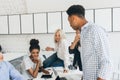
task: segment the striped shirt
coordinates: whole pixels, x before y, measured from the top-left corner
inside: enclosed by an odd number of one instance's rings
[[[97,80],[98,77],[103,78],[101,79],[109,80],[110,74],[111,76],[111,71],[112,71],[110,58],[109,53],[109,49],[107,36],[105,30],[103,28],[92,23],[89,23],[89,22],[85,24],[81,29],[81,55],[82,59],[83,71],[83,80]]]

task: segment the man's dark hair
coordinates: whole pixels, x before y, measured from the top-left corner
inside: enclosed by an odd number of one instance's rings
[[[80,17],[84,17],[85,15],[85,8],[81,5],[71,5],[73,6],[69,7],[67,11],[66,11],[69,16],[74,15],[76,15]]]

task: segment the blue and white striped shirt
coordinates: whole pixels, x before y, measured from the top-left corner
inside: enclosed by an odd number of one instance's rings
[[[83,80],[97,80],[98,77],[103,78],[101,79],[109,80],[110,74],[111,76],[111,71],[112,71],[110,58],[109,53],[109,49],[107,36],[105,30],[103,28],[92,23],[88,23],[90,22],[87,23],[82,27],[81,32],[81,55],[82,59],[83,71]]]

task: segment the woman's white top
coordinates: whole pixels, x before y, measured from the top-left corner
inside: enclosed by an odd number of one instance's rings
[[[32,79],[34,78],[28,73],[30,72],[26,71],[32,68],[34,71],[36,67],[36,63],[32,62],[32,61],[29,56],[26,56],[26,58],[25,56],[21,65],[22,67],[22,75],[24,76],[25,80]],[[42,67],[42,64],[41,65]]]
[[[68,69],[69,61],[69,53],[68,49],[69,45],[68,47],[68,42],[64,39],[60,41],[60,42],[55,44],[55,50],[57,53],[58,58],[59,58],[64,61],[64,65],[65,69]]]

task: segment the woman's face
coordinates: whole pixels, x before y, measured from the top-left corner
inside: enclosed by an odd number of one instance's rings
[[[41,52],[37,49],[33,49],[31,52],[31,56],[33,59],[37,59],[39,56],[39,52]]]
[[[58,32],[60,31],[56,32],[55,37],[55,41],[58,42],[59,42],[61,38],[60,37],[60,32]]]

